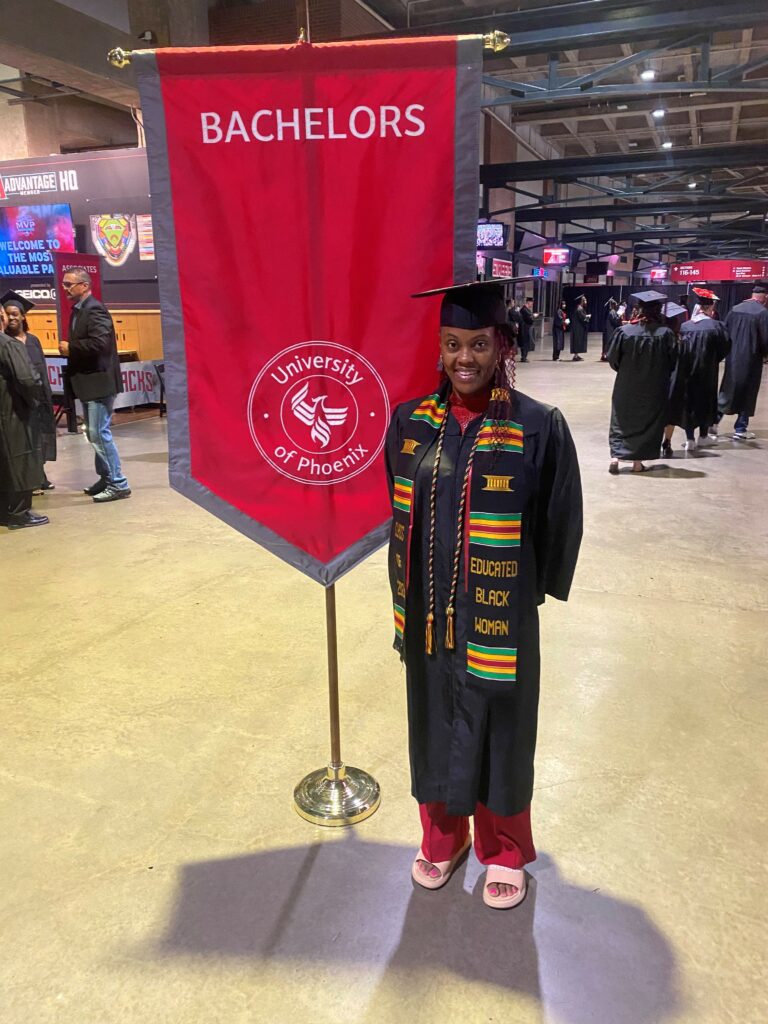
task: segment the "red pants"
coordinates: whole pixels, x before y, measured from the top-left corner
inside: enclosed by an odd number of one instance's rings
[[[537,858],[531,833],[530,806],[514,816],[497,816],[478,802],[474,816],[474,847],[479,861],[485,865],[492,864],[519,869]],[[431,863],[451,860],[465,843],[469,832],[469,818],[446,815],[444,802],[419,804],[423,835],[422,848],[425,858]]]

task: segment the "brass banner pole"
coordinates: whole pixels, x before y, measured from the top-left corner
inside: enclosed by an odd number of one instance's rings
[[[341,758],[335,585],[326,588],[326,624],[331,750],[331,759],[327,768],[316,770],[301,780],[294,790],[294,808],[301,817],[313,823],[326,826],[339,826],[352,824],[366,819],[376,811],[380,803],[380,790],[378,782],[369,774],[361,769],[345,765]]]

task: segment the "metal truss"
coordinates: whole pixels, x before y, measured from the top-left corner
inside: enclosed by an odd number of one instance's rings
[[[523,161],[482,165],[480,173],[481,185],[490,188],[505,188],[509,182],[523,182],[550,179],[561,182],[578,182],[610,195],[616,195],[618,190],[590,184],[587,180],[596,177],[659,173],[667,173],[667,184],[683,172],[704,172],[722,167],[727,162],[728,168],[768,168],[768,143],[750,143],[727,147],[703,147],[676,152],[601,155],[548,160]],[[724,192],[731,187],[743,184],[750,179],[715,186]]]
[[[551,221],[557,223],[574,223],[579,220],[602,219],[610,222],[630,218],[652,216],[680,216],[687,219],[722,213],[741,213],[747,204],[751,213],[761,211],[768,212],[768,198],[711,199],[705,196],[701,201],[651,203],[645,204],[636,202],[619,205],[600,205],[592,206],[580,205],[552,207],[540,205],[513,208],[516,223]],[[511,211],[494,211],[494,217],[500,212]]]
[[[768,98],[768,80],[748,80],[747,75],[768,64],[768,55],[744,63],[712,72],[710,65],[712,34],[678,36],[663,44],[627,56],[593,71],[573,77],[566,64],[561,64],[558,53],[549,53],[547,77],[527,82],[516,81],[491,75],[483,75],[484,84],[503,93],[484,101],[482,105],[489,108],[513,105],[518,108],[547,101],[560,101],[585,98],[585,93],[591,99],[609,98],[614,99],[649,98],[694,92],[765,93]],[[622,84],[599,85],[603,80],[665,53],[690,48],[698,49],[698,59],[692,62],[692,67],[697,66],[697,74],[688,81],[631,82]]]
[[[690,35],[692,25],[706,26],[711,32],[751,28],[765,19],[765,0],[669,0],[574,0],[554,6],[542,0],[541,6],[506,13],[500,4],[491,5],[486,13],[472,12],[462,4],[411,19],[410,26],[399,34],[480,34],[496,30],[509,34],[510,41],[503,55],[518,56],[622,43],[632,40],[663,40],[686,33]],[[409,6],[417,13],[416,3],[412,0]]]

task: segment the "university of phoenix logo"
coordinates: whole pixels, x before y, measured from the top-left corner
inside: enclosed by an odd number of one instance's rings
[[[251,437],[262,456],[280,474],[296,482],[314,485],[336,484],[356,476],[367,468],[379,454],[383,445],[389,421],[389,401],[382,379],[369,361],[353,350],[326,341],[308,341],[283,350],[270,360],[253,382],[248,401],[248,418]]]

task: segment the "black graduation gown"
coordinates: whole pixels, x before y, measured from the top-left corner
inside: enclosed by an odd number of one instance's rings
[[[41,395],[41,385],[22,344],[0,332],[0,491],[5,494],[30,491],[40,487],[43,482],[43,463],[38,433],[34,425],[37,404]]]
[[[768,309],[752,298],[733,307],[726,317],[725,328],[731,341],[731,349],[725,363],[725,370],[718,400],[719,412],[725,415],[754,415],[761,381],[763,360],[768,354]]]
[[[580,354],[587,351],[589,323],[588,315],[583,307],[577,306],[571,319],[571,339],[570,350],[572,354]]]
[[[516,309],[510,308],[507,313],[507,320],[514,330],[518,347],[521,345],[521,341],[523,326],[521,315]]]
[[[28,333],[24,344],[30,362],[40,378],[42,386],[42,399],[38,405],[37,412],[37,423],[39,431],[43,458],[44,462],[56,461],[57,455],[57,439],[55,417],[52,393],[50,386],[45,358],[41,344],[37,336]]]
[[[659,457],[664,428],[668,421],[670,382],[677,360],[677,342],[673,331],[665,325],[652,328],[642,324],[625,324],[615,332],[607,353],[608,361],[617,374],[614,385],[609,437],[612,458],[627,460],[641,460]]]
[[[609,310],[606,319],[603,329],[603,338],[602,353],[606,354],[614,333],[622,324],[622,319],[616,310]]]
[[[557,309],[553,319],[552,331],[553,339],[553,356],[557,356],[564,349],[567,313],[562,309]]]
[[[717,421],[718,385],[719,364],[729,352],[730,341],[722,323],[705,315],[701,316],[682,324],[678,340],[679,359],[673,376],[669,422],[687,430],[701,429],[705,431]]]
[[[526,357],[529,352],[533,350],[534,346],[533,332],[534,324],[534,316],[527,306],[522,306],[519,312],[521,327],[520,347],[522,355]]]
[[[424,641],[428,592],[429,496],[436,445],[424,456],[415,477],[414,523],[406,617],[405,655],[412,793],[418,802],[446,802],[449,814],[472,815],[478,801],[498,815],[514,815],[531,803],[540,671],[538,608],[547,594],[564,601],[568,597],[582,534],[582,495],[577,457],[568,426],[558,410],[516,393],[512,419],[524,425],[524,455],[529,491],[521,538],[517,681],[510,695],[492,696],[467,682],[466,663],[444,648],[445,610],[450,589],[461,484],[470,450],[483,417],[476,418],[462,435],[456,418],[448,416],[437,490],[434,572],[436,599],[436,654],[426,655]],[[391,490],[398,454],[408,430],[408,418],[421,399],[401,405],[395,410],[387,438],[386,457]],[[467,611],[462,560],[456,611],[457,650],[466,642]]]

